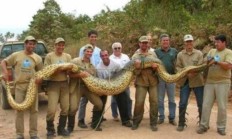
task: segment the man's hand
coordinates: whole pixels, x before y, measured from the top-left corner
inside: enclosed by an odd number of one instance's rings
[[[214,64],[218,64],[216,63],[220,62],[220,56],[218,55],[215,56],[210,58],[210,60],[207,56],[208,60],[207,62],[208,66],[210,66]]]
[[[80,79],[81,78],[85,78],[89,76],[90,74],[89,73],[85,71],[81,71],[79,74]]]
[[[217,55],[213,57],[209,56],[207,56],[207,65],[210,66],[216,64],[218,64],[216,63],[220,61],[220,57]]]
[[[197,75],[196,74],[193,70],[193,72],[189,72],[187,75],[188,78],[191,78]]]
[[[64,69],[67,70],[72,70],[73,66],[74,65],[69,65]]]
[[[150,66],[155,70],[156,70],[158,66],[156,63],[154,63]]]
[[[5,75],[4,73],[2,77],[4,81],[9,81],[9,78],[8,73],[5,73]]]
[[[35,81],[36,84],[38,85],[42,83],[42,78],[36,78]]]
[[[71,71],[73,67],[73,65],[64,65],[66,66],[61,66],[56,69],[56,71],[52,74],[55,75],[56,75],[60,73],[60,72]]]
[[[137,59],[136,59],[134,63],[135,68],[138,69],[141,67],[141,60]]]
[[[210,66],[214,64],[215,63],[214,59],[210,59],[212,60],[207,61],[207,65]]]

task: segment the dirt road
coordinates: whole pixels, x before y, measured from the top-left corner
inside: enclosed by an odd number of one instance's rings
[[[83,130],[76,126],[74,131],[71,136],[65,138],[76,139],[152,139],[156,138],[163,139],[220,139],[232,139],[232,116],[231,103],[228,107],[228,111],[227,130],[226,128],[227,136],[220,136],[216,131],[216,122],[217,110],[216,103],[212,111],[210,123],[210,129],[205,134],[201,135],[196,133],[197,125],[197,109],[195,101],[194,96],[191,96],[189,103],[187,113],[188,111],[187,119],[188,119],[187,123],[188,127],[182,132],[176,131],[176,127],[169,124],[167,118],[164,124],[158,126],[158,132],[152,132],[149,127],[149,108],[148,97],[146,99],[144,118],[138,129],[138,130],[133,131],[129,128],[123,127],[120,122],[116,122],[112,120],[110,105],[110,96],[108,99],[106,107],[106,111],[104,116],[106,117],[107,121],[103,122],[102,124],[103,132],[98,132],[94,131],[90,128]],[[14,110],[4,110],[0,109],[0,139],[11,139],[15,138],[15,128],[14,126],[15,114]],[[46,139],[46,115],[47,103],[40,103],[39,111],[38,134],[41,139]],[[88,124],[91,120],[91,114],[92,104],[88,103],[86,121]],[[28,126],[28,112],[25,115],[25,138],[29,139]],[[134,89],[135,88],[131,87],[131,97],[134,104]],[[57,126],[58,118],[58,114],[57,112],[55,123]],[[62,139],[65,137],[58,136],[54,139]],[[176,102],[178,106],[179,99],[177,96]],[[168,102],[165,100],[165,106],[167,107]],[[178,108],[176,112],[177,117],[178,115]],[[167,109],[166,110],[167,116],[168,114]],[[39,97],[45,97],[43,95]]]

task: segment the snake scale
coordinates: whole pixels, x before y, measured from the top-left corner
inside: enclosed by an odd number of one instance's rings
[[[115,95],[120,93],[124,91],[129,85],[133,78],[133,71],[135,70],[134,65],[134,61],[132,60],[115,76],[108,80],[104,79],[102,79],[92,76],[91,75],[87,77],[82,79],[83,80],[90,91],[99,95]],[[18,104],[20,103],[15,102],[11,94],[10,89],[9,83],[6,83],[8,103],[13,107],[11,108],[18,110],[25,110],[29,108],[33,103],[35,99],[37,86],[35,83],[35,78],[46,78],[52,75],[59,68],[67,69],[69,68],[73,72],[78,72],[82,69],[76,65],[71,63],[66,63],[64,64],[53,64],[45,67],[41,70],[35,73],[34,77],[30,79],[29,85],[25,99],[22,103]],[[142,61],[141,68],[148,68],[152,66],[150,65],[154,63],[158,64],[157,70],[157,74],[165,81],[171,83],[171,82],[175,82],[182,78],[190,71],[196,71],[198,72],[204,70],[208,66],[207,64],[203,64],[198,66],[191,66],[187,67],[173,75],[168,74],[165,69],[161,62],[157,59],[147,59],[146,61]]]

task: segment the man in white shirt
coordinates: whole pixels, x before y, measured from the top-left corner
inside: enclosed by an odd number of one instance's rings
[[[122,44],[120,42],[116,42],[112,44],[112,46],[113,54],[110,55],[110,59],[119,64],[121,69],[130,61],[130,59],[126,54],[122,53]],[[118,118],[118,114],[117,107],[118,107],[115,96],[112,96],[111,99],[111,105],[112,115],[115,121],[116,121],[120,120]],[[131,119],[132,117],[132,101],[130,97],[130,91],[129,87],[125,90],[127,95],[128,95],[127,100],[128,98],[128,106],[127,104],[128,110],[128,115]]]
[[[97,76],[100,78],[104,79],[108,79],[112,78],[115,74],[119,72],[121,68],[119,67],[121,66],[112,60],[110,60],[109,55],[107,50],[103,50],[100,52],[100,56],[102,60],[97,66]],[[122,125],[127,127],[131,127],[132,125],[130,121],[130,119],[128,115],[128,111],[127,102],[128,101],[126,92],[125,91],[117,95],[115,95],[116,99],[119,109],[119,111],[121,119]],[[103,111],[106,102],[107,96],[101,96],[101,97],[103,104]],[[101,119],[96,119],[96,121],[92,121],[92,124],[97,123],[99,123]],[[93,119],[95,119],[94,116]],[[103,112],[102,113],[103,115]]]

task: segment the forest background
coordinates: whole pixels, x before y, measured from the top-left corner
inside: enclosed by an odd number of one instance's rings
[[[54,41],[57,37],[61,37],[65,38],[67,47],[65,51],[75,57],[76,57],[80,48],[88,42],[87,37],[87,32],[91,29],[96,29],[99,33],[98,42],[98,46],[103,49],[107,49],[111,52],[111,44],[117,41],[122,43],[124,47],[123,52],[131,56],[138,47],[138,38],[142,35],[146,35],[147,33],[151,33],[153,37],[153,47],[155,48],[159,47],[159,34],[166,33],[171,36],[171,45],[181,51],[183,44],[183,36],[186,34],[191,34],[195,37],[195,42],[194,44],[196,48],[201,50],[204,52],[213,47],[213,37],[218,34],[225,34],[228,38],[228,47],[232,49],[232,13],[232,0],[174,0],[176,1],[168,0],[132,0],[123,7],[122,10],[110,10],[107,6],[107,10],[103,10],[98,14],[91,18],[87,15],[79,15],[77,18],[74,14],[68,13],[63,13],[58,3],[54,0],[48,0],[44,2],[44,8],[37,11],[30,24],[28,30],[23,31],[22,34],[16,34],[9,32],[5,34],[0,34],[0,41],[3,42],[8,38],[17,37],[18,40],[23,40],[28,35],[32,35],[39,39],[44,41],[49,48],[49,50],[53,50]]]

